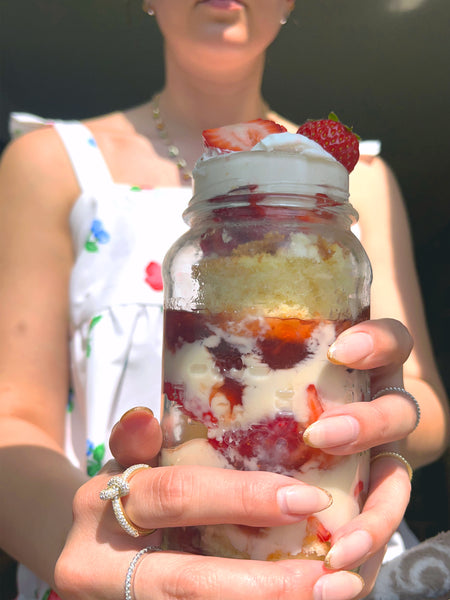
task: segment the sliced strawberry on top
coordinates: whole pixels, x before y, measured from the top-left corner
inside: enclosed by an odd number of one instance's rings
[[[203,131],[203,139],[204,143],[207,148],[216,148],[225,151],[244,151],[249,150],[264,138],[270,134],[286,132],[286,128],[271,120],[257,119],[248,122],[229,125]]]
[[[319,144],[346,168],[349,173],[353,170],[359,159],[359,138],[352,130],[352,129],[341,123],[334,113],[330,113],[329,119],[315,120],[308,121],[299,127],[297,133],[303,135]]]

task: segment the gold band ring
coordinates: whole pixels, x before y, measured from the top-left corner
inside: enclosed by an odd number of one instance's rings
[[[413,477],[413,470],[411,466],[407,460],[400,454],[396,452],[390,451],[385,451],[387,452],[382,452],[378,454],[371,458],[371,464],[380,458],[384,457],[393,458],[397,460],[402,463],[405,467],[408,473],[409,479],[411,481]]]
[[[119,524],[127,533],[133,537],[145,536],[153,533],[156,529],[144,529],[139,527],[129,520],[124,511],[121,498],[129,494],[130,490],[128,482],[136,472],[142,469],[151,468],[146,464],[137,464],[128,468],[120,475],[115,475],[109,480],[105,489],[100,492],[100,498],[103,500],[111,500],[114,513]]]

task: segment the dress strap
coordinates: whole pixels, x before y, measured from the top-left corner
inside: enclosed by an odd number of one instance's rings
[[[359,144],[359,150],[361,156],[369,156],[374,157],[379,155],[381,151],[381,142],[378,140],[362,140]]]
[[[90,130],[79,121],[68,121],[44,118],[39,116],[23,112],[14,112],[10,114],[9,125],[9,131],[12,138],[16,138],[24,134],[46,126],[52,126],[58,133],[64,145],[80,187],[82,191],[95,187],[109,185],[114,183],[104,158]]]
[[[90,130],[84,125],[78,121],[68,122],[54,121],[53,126],[60,136],[65,147],[81,190],[83,191],[112,184],[113,182],[109,169],[101,152]]]

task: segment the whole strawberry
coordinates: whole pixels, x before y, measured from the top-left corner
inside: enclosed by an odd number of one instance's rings
[[[300,126],[296,132],[314,141],[320,145],[345,167],[349,173],[353,170],[359,159],[359,138],[352,130],[352,129],[341,123],[334,113],[330,113],[328,119],[309,121]]]

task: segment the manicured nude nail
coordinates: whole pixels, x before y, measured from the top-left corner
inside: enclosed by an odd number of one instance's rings
[[[329,507],[332,503],[332,496],[320,488],[304,485],[296,485],[280,488],[277,493],[277,498],[280,509],[284,514],[297,515],[308,514],[321,511]]]
[[[356,333],[342,334],[329,348],[328,353],[328,357],[331,362],[339,365],[348,364],[352,364],[368,356],[373,352],[374,346],[372,338],[369,334],[362,332],[354,332]]]
[[[148,414],[153,417],[154,415],[153,411],[147,407],[143,407],[142,406],[138,407],[134,407],[130,409],[123,414],[120,419],[120,423],[121,422],[131,415],[138,412],[144,412]]]
[[[313,596],[314,600],[351,600],[361,593],[364,586],[364,580],[358,575],[354,573],[343,571],[325,575],[317,581],[313,589]]]
[[[303,435],[303,440],[308,445],[317,448],[326,448],[335,447],[351,443],[357,440],[360,430],[359,422],[355,418],[348,415],[337,416],[321,419],[310,425],[305,431]]]
[[[336,542],[328,553],[325,559],[325,567],[332,569],[341,569],[352,564],[363,560],[373,547],[373,539],[367,531],[361,530],[357,530],[341,538]]]

